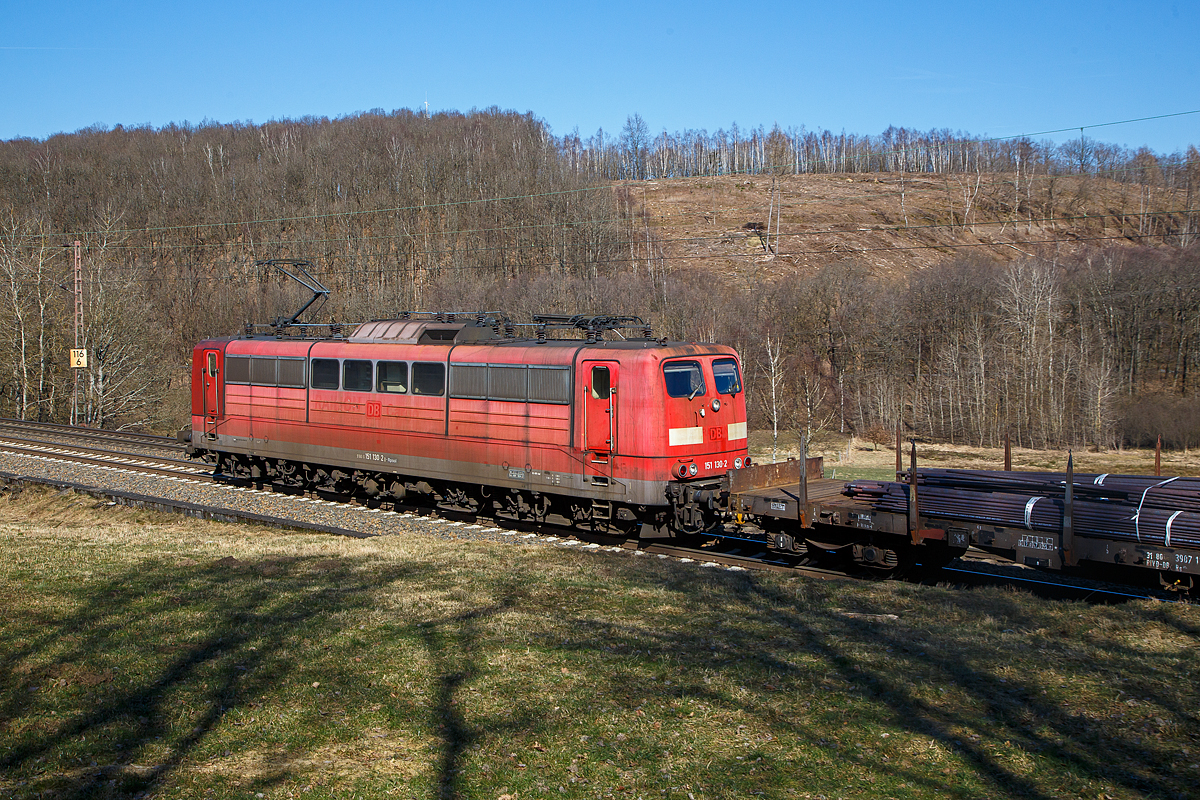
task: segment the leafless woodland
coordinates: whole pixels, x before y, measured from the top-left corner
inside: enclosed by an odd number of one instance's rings
[[[299,294],[255,261],[275,257],[310,257],[333,292],[320,321],[378,318],[406,309],[504,311],[520,321],[536,311],[637,313],[654,321],[658,335],[729,342],[744,354],[753,427],[879,435],[900,420],[913,435],[990,446],[1009,436],[1026,446],[1139,444],[1162,434],[1169,447],[1200,446],[1200,404],[1194,402],[1200,321],[1200,248],[1196,243],[1200,154],[1131,151],[1082,137],[1061,147],[1026,139],[986,142],[961,134],[890,129],[879,137],[776,129],[651,134],[642,118],[632,115],[619,135],[555,136],[535,117],[492,109],[428,117],[411,111],[248,124],[91,129],[41,140],[0,141],[0,415],[65,421],[75,380],[66,359],[73,342],[73,240],[82,242],[87,370],[81,371],[82,421],[95,426],[171,429],[186,415],[186,362],[193,342],[295,310]],[[1128,186],[1120,239],[1067,250],[1027,250],[1013,261],[963,254],[931,269],[886,276],[844,253],[819,267],[746,284],[685,268],[655,231],[628,181],[716,175],[840,173],[939,176],[962,189],[957,219],[965,228],[978,201],[1015,220],[1052,219],[1067,212],[1055,188],[1072,175]]]

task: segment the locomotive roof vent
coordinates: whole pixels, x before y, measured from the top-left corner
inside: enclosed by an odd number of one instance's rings
[[[349,336],[350,342],[372,342],[426,344],[457,344],[492,340],[500,338],[491,326],[479,325],[476,321],[460,322],[436,322],[425,320],[398,320],[379,320],[360,324]]]

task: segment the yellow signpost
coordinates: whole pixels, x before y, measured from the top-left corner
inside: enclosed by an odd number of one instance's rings
[[[87,349],[71,349],[70,354],[71,368],[86,368],[88,365]]]

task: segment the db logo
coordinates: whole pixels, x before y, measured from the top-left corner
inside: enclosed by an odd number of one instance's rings
[[[381,418],[381,402],[368,402],[366,405],[366,418]]]
[[[723,440],[725,437],[725,431],[723,426],[715,426],[708,429],[709,439],[712,440]]]

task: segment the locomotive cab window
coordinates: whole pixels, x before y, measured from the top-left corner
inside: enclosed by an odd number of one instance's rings
[[[412,375],[411,392],[415,395],[430,395],[439,396],[444,394],[445,388],[445,363],[425,363],[417,362],[412,364]]]
[[[595,399],[609,399],[611,392],[611,382],[609,369],[605,366],[593,366],[591,372],[591,396]]]
[[[217,377],[217,355],[214,351],[207,354],[207,373],[209,377]]]
[[[372,362],[364,360],[348,360],[343,361],[343,386],[346,391],[353,391],[368,392],[372,390]]]
[[[706,389],[703,374],[699,363],[694,361],[676,361],[665,363],[663,367],[665,382],[668,395],[672,397],[681,397],[689,399],[706,394]]]
[[[377,391],[383,393],[406,393],[408,381],[408,366],[406,362],[395,362],[379,361],[377,372]]]
[[[742,391],[740,376],[736,361],[732,359],[720,359],[713,362],[713,369],[715,388],[718,394],[736,395]]]
[[[340,375],[339,362],[335,359],[313,359],[311,371],[311,386],[315,389],[339,389],[339,379]]]

